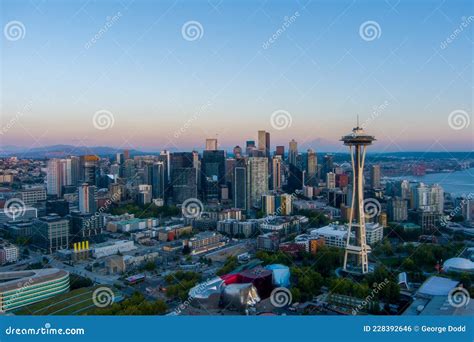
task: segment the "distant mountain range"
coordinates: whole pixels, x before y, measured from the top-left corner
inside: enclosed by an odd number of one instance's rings
[[[82,155],[92,154],[104,157],[114,155],[119,152],[123,152],[124,148],[117,148],[106,146],[91,146],[93,147],[68,145],[54,145],[41,147],[31,148],[22,147],[9,145],[0,147],[0,157],[7,157],[16,156],[20,158],[32,158],[36,159],[49,158],[61,158],[73,155],[79,156]],[[368,159],[375,157],[379,159],[383,158],[389,160],[392,158],[409,158],[432,159],[448,159],[452,158],[464,160],[470,158],[474,158],[474,152],[390,152],[378,153],[369,151],[367,155]],[[157,151],[144,151],[129,149],[131,155],[155,155],[160,153]],[[339,155],[345,159],[344,155],[347,155],[347,152],[331,153],[338,156]],[[330,152],[318,151],[319,156]]]
[[[4,146],[0,147],[0,156],[3,157],[15,156],[23,158],[60,158],[72,155],[78,156],[83,155],[92,154],[100,156],[107,156],[116,154],[118,152],[122,152],[123,148],[119,149],[105,146],[94,146],[90,147],[84,146],[62,145],[51,145],[53,146],[48,146],[33,148],[29,148],[14,146]],[[152,152],[143,152],[135,150],[130,150],[130,154],[134,155],[139,154],[155,154]]]

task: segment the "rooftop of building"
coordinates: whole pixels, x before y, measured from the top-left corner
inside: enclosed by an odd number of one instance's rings
[[[417,291],[417,295],[428,296],[447,296],[451,290],[457,286],[459,282],[451,279],[437,276],[432,276],[425,281]]]
[[[447,270],[448,271],[452,270],[456,270],[468,272],[474,272],[474,262],[468,259],[457,257],[446,260],[443,264],[443,269]]]
[[[26,286],[27,284],[32,285],[37,284],[59,278],[65,276],[69,274],[67,271],[59,269],[53,268],[47,268],[43,269],[24,271],[0,272],[0,293],[4,293],[3,292],[22,288],[18,285]]]
[[[39,221],[50,222],[67,221],[67,218],[65,218],[53,213],[46,216],[43,216],[37,219],[41,220]]]

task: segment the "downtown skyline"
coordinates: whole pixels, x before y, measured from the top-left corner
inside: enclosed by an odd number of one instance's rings
[[[377,136],[378,142],[372,152],[436,151],[473,151],[472,101],[471,18],[463,1],[450,6],[437,1],[426,5],[403,2],[396,4],[342,1],[332,5],[321,3],[278,2],[268,11],[265,2],[215,5],[199,2],[185,6],[179,2],[163,2],[150,6],[147,2],[135,1],[122,4],[105,2],[92,5],[82,2],[52,7],[5,1],[2,5],[2,27],[12,21],[20,21],[24,27],[24,38],[11,41],[2,36],[2,98],[0,143],[4,146],[19,146],[26,148],[63,144],[86,146],[106,146],[147,151],[201,149],[206,138],[218,138],[221,148],[229,151],[236,145],[244,146],[246,140],[256,140],[256,130],[261,129],[270,132],[272,146],[287,145],[291,139],[297,140],[301,151],[312,148],[318,151],[343,152],[338,140],[355,126],[357,114],[367,132]],[[93,116],[102,110],[112,114],[112,122],[107,129],[96,129]],[[271,124],[272,113],[283,111],[289,114],[291,124],[276,128]],[[373,21],[378,24],[378,35],[372,39],[361,34],[362,24]],[[461,130],[451,128],[449,119],[452,112],[459,113],[468,121]],[[198,37],[186,36],[185,24],[197,22]],[[463,22],[467,26],[449,43],[444,43]]]

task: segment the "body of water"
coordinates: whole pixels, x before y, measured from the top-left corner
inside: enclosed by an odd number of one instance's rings
[[[474,168],[448,173],[438,173],[428,174],[424,176],[413,176],[397,177],[397,179],[406,179],[411,181],[415,181],[422,182],[429,185],[438,184],[442,186],[445,192],[449,193],[454,196],[460,196],[464,195],[466,196],[471,193],[474,194]]]

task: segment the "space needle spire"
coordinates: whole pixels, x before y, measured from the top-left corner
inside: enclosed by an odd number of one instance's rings
[[[359,125],[359,117],[357,114],[357,127],[353,128],[352,133],[342,137],[340,141],[343,141],[344,145],[349,146],[353,173],[353,178],[352,183],[353,187],[349,225],[345,250],[343,270],[347,272],[365,274],[369,272],[368,257],[368,253],[370,253],[370,246],[367,245],[366,238],[366,232],[364,208],[363,175],[365,156],[367,146],[371,145],[376,138],[365,133],[363,129]],[[354,238],[352,238],[351,232],[354,231]]]

